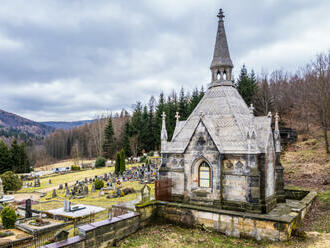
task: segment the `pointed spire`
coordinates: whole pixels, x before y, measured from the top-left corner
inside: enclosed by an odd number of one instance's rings
[[[219,19],[218,24],[218,28],[215,45],[214,51],[213,58],[210,68],[212,72],[212,83],[217,82],[227,81],[231,81],[232,79],[232,71],[233,65],[230,56],[227,41],[224,24],[224,17],[225,17],[223,12],[221,8],[217,16]]]
[[[161,141],[167,141],[168,135],[167,137],[166,122],[166,115],[164,111],[162,114],[162,124],[161,137]]]

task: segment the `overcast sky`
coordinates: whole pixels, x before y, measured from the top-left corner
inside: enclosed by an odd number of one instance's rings
[[[236,76],[243,64],[257,72],[270,72],[275,69],[283,69],[293,72],[314,58],[317,53],[329,51],[330,45],[330,0],[324,0],[201,0],[52,0],[1,0],[0,15],[0,109],[18,114],[37,121],[60,120],[69,121],[93,118],[107,111],[117,111],[123,108],[129,109],[137,101],[147,102],[151,95],[158,96],[161,91],[168,93],[173,89],[177,91],[183,86],[187,90],[209,84],[211,75],[209,69],[213,51],[217,27],[217,14],[220,7],[224,9],[227,38]]]

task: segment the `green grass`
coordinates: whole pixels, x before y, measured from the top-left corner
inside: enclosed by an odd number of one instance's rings
[[[58,189],[58,185],[73,182],[85,179],[85,177],[93,177],[96,175],[101,176],[99,175],[104,175],[104,173],[114,172],[114,167],[103,167],[105,168],[100,168],[89,170],[84,170],[65,174],[61,175],[52,175],[46,178],[39,179],[41,184],[40,187],[23,188],[18,192],[27,193],[28,193],[54,187],[55,185]],[[131,165],[127,165],[127,168],[140,165],[141,164],[133,164]],[[48,184],[49,182],[49,178],[50,180],[51,178],[52,184]],[[33,182],[35,181],[31,181],[29,182]]]
[[[212,247],[235,248],[241,248],[264,247],[263,244],[256,241],[232,238],[218,233],[202,231],[201,229],[191,228],[186,228],[178,226],[168,224],[166,225],[153,225],[145,228],[130,236],[124,240],[120,243],[120,247],[124,248],[133,247],[142,247],[146,248],[157,247],[175,248],[188,247]]]
[[[328,190],[326,191],[320,192],[319,195],[320,201],[325,204],[330,208],[330,190]]]

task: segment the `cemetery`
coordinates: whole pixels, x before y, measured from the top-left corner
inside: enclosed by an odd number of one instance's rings
[[[174,116],[162,115],[160,155],[150,156],[145,163],[138,163],[136,159],[121,171],[116,173],[112,161],[105,161],[106,167],[97,168],[89,163],[76,170],[68,166],[51,168],[51,173],[43,173],[23,175],[23,188],[12,195],[5,195],[0,178],[0,199],[1,209],[9,208],[16,215],[6,223],[3,221],[4,228],[0,233],[0,247],[40,247],[49,248],[72,247],[108,247],[116,245],[122,240],[141,230],[147,229],[155,223],[169,223],[173,226],[183,226],[208,232],[215,236],[222,234],[236,238],[247,238],[259,241],[289,241],[302,224],[317,196],[317,192],[285,187],[284,167],[281,161],[282,152],[281,133],[279,127],[279,115],[270,113],[265,116],[254,116],[254,105],[248,106],[233,85],[232,74],[233,64],[230,57],[224,25],[224,14],[221,8],[218,14],[218,27],[213,58],[211,64],[211,82],[200,102],[185,121],[180,121],[179,112]],[[175,118],[176,123],[172,139],[169,140],[166,126],[167,118]],[[295,142],[297,138],[292,130],[286,131],[295,138],[288,143]],[[14,198],[24,194],[26,199],[18,201]]]

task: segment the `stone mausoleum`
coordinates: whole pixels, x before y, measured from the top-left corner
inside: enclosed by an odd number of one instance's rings
[[[272,130],[272,122],[273,118],[271,112],[266,116],[254,116],[254,106],[247,106],[243,99],[234,86],[232,74],[233,66],[229,51],[225,32],[223,11],[220,9],[218,16],[218,27],[213,57],[210,68],[211,72],[211,82],[208,86],[204,96],[186,121],[179,121],[179,116],[177,115],[176,127],[171,141],[167,141],[167,135],[164,113],[161,135],[161,143],[162,165],[160,172],[160,179],[171,179],[171,201],[210,206],[221,209],[244,211],[258,213],[266,213],[273,209],[277,202],[284,202],[283,171],[280,161],[280,154],[281,150],[278,123],[278,114],[275,115],[275,131]]]

